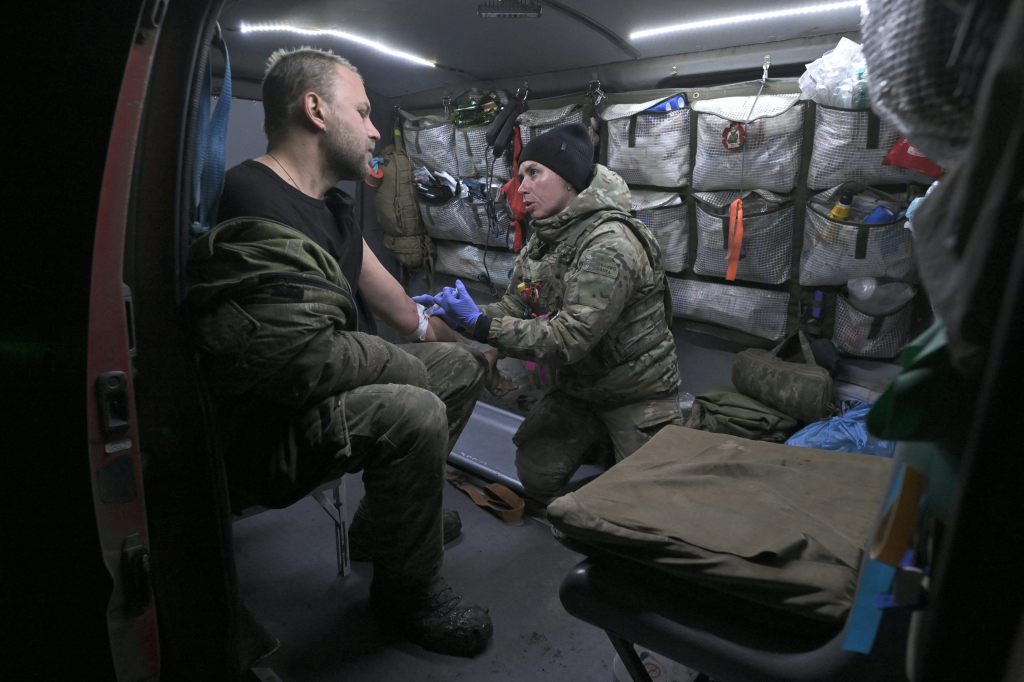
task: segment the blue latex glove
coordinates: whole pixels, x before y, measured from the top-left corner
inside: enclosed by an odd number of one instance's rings
[[[435,304],[434,296],[429,294],[422,294],[415,296],[411,297],[413,301],[421,305],[425,308],[428,309]]]
[[[475,323],[481,314],[481,312],[466,289],[461,280],[456,280],[456,287],[446,287],[434,297],[434,302],[441,306],[443,310],[441,317],[449,326],[462,331],[472,330]]]

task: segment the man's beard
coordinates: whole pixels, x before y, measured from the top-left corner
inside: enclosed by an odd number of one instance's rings
[[[369,174],[369,167],[365,159],[367,148],[365,139],[357,137],[345,131],[340,127],[333,127],[320,139],[328,172],[342,180],[361,180]]]

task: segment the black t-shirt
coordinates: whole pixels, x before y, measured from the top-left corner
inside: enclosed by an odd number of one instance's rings
[[[245,216],[264,218],[277,221],[301,231],[335,258],[354,293],[358,310],[358,330],[376,333],[375,321],[357,287],[362,265],[363,246],[361,230],[354,218],[351,197],[337,188],[331,188],[322,200],[308,196],[281,178],[265,165],[250,159],[228,170],[226,174],[218,211],[218,221]]]

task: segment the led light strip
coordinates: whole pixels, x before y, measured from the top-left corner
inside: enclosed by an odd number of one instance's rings
[[[685,23],[632,32],[628,39],[635,40],[675,32],[693,31],[708,28],[786,17],[827,12],[857,7],[861,8],[864,0],[848,0],[850,1],[817,4],[763,12],[736,15],[729,17],[723,17]]]
[[[288,32],[308,36],[328,36],[351,41],[373,49],[388,55],[406,60],[410,62],[424,66],[435,67],[435,63],[415,55],[389,47],[385,45],[354,34],[332,29],[307,29],[286,24],[247,24],[243,22],[239,29],[241,33],[270,32]]]

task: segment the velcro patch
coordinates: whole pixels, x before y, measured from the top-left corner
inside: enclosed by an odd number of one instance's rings
[[[618,273],[618,269],[615,264],[604,260],[593,258],[593,253],[586,253],[580,260],[579,269],[606,278],[613,279],[617,277]]]

